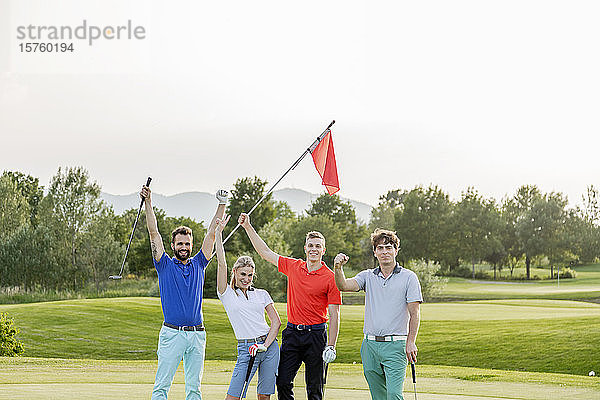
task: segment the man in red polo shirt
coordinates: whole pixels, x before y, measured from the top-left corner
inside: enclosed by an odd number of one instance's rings
[[[288,297],[287,306],[288,323],[282,334],[282,342],[277,380],[278,400],[293,400],[293,381],[302,362],[305,362],[305,377],[308,400],[321,400],[323,395],[323,373],[324,363],[331,362],[336,358],[335,347],[339,330],[339,306],[341,302],[341,295],[335,284],[334,273],[322,260],[325,250],[325,239],[320,232],[309,232],[306,237],[305,245],[306,261],[281,256],[272,251],[252,227],[249,216],[243,213],[237,222],[245,229],[254,248],[263,259],[278,267],[278,270],[288,277],[287,292]],[[329,338],[326,331],[328,312],[330,317],[329,324]]]

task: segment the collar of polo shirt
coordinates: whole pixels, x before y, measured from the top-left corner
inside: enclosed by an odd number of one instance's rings
[[[185,266],[191,265],[191,258],[193,257],[189,257],[187,260],[187,263],[185,263],[174,256],[173,258],[172,258],[174,262],[179,264]]]
[[[393,274],[400,273],[403,267],[396,263],[396,266],[394,267]],[[373,270],[373,272],[376,276],[377,275],[381,272],[381,268],[379,267],[378,267]]]
[[[256,289],[252,286],[249,286],[247,289],[247,291],[253,291]],[[237,289],[241,290],[242,289],[237,286],[235,286],[235,290],[239,290]]]

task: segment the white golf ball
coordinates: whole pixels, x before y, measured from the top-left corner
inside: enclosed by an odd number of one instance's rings
[[[590,371],[588,375],[591,376],[595,376],[595,372],[593,371],[594,370]]]

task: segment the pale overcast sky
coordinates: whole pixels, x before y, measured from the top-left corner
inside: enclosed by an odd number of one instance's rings
[[[600,3],[596,1],[413,1],[379,2],[354,0],[289,2],[277,1],[60,1],[0,0],[0,170],[18,170],[38,177],[45,186],[59,166],[83,165],[108,193],[121,194],[136,192],[149,174],[155,191],[165,194],[230,188],[238,177],[257,175],[274,183],[332,120],[342,196],[376,205],[379,196],[393,189],[436,183],[456,199],[469,185],[498,200],[524,184],[538,184],[543,191],[562,191],[577,203],[589,184],[600,186],[599,146],[600,140]],[[90,46],[86,40],[45,40],[54,43],[74,43],[73,53],[21,53],[19,44],[36,41],[17,38],[18,26],[79,26],[83,23],[101,27],[131,24],[144,27],[145,39],[97,40]],[[279,185],[319,192],[323,190],[309,156]]]

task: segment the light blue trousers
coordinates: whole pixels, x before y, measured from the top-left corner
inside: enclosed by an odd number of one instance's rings
[[[184,368],[186,400],[201,400],[202,397],[200,389],[205,355],[206,335],[206,331],[182,331],[162,326],[159,336],[158,348],[157,352],[158,358],[158,366],[151,400],[166,400],[171,385],[178,366],[183,358]]]

